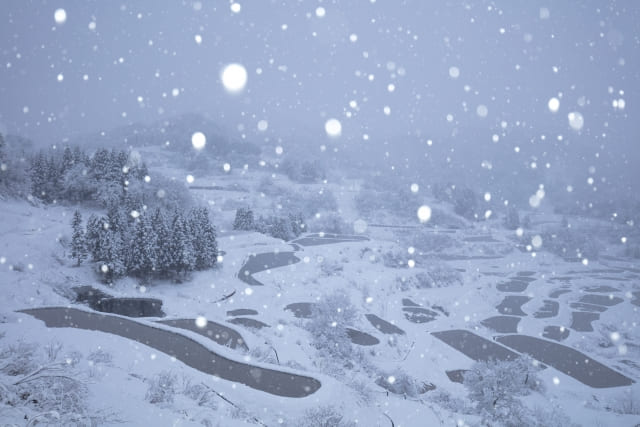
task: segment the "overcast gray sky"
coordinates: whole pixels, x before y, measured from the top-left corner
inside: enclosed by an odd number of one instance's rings
[[[47,1],[3,0],[0,9],[0,130],[24,135],[44,143],[57,143],[71,136],[141,121],[149,122],[187,112],[198,112],[253,140],[261,137],[257,122],[265,120],[272,135],[309,134],[323,136],[326,119],[333,117],[342,122],[342,142],[411,137],[418,139],[473,135],[488,141],[496,135],[506,142],[510,133],[523,138],[571,139],[595,152],[602,148],[638,161],[640,126],[637,104],[640,78],[640,3],[633,1],[400,1],[396,0],[320,1],[239,1],[236,6],[226,1]],[[221,82],[220,71],[228,63],[241,63],[249,73],[245,88],[237,95],[226,92]],[[63,23],[55,21],[55,13],[62,8],[67,15]],[[551,97],[559,100],[557,113],[548,108]],[[567,115],[577,112],[573,117],[574,130]]]

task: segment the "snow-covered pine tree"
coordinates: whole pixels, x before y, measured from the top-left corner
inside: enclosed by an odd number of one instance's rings
[[[39,152],[31,161],[29,172],[31,184],[31,189],[32,195],[43,200],[46,195],[46,191],[45,187],[47,178],[47,166],[46,159],[43,152]]]
[[[196,208],[191,211],[189,217],[189,221],[195,257],[195,268],[198,270],[203,270],[211,267],[216,263],[218,254],[215,228],[210,221],[208,212],[206,208]]]
[[[125,256],[124,246],[121,234],[109,228],[105,228],[101,233],[100,237],[101,257],[98,261],[98,266],[99,270],[104,276],[106,283],[112,283],[114,279],[123,276],[126,272],[125,264],[124,260]]]
[[[156,272],[160,277],[164,278],[168,277],[169,273],[172,268],[171,245],[171,233],[168,226],[168,222],[164,211],[157,207],[152,218],[152,227],[154,230],[156,235],[155,250],[155,258]]]
[[[100,237],[104,222],[106,221],[106,219],[97,217],[95,214],[91,214],[87,220],[85,238],[85,242],[86,248],[91,256],[93,261],[97,261],[100,257],[101,252],[100,245]]]
[[[289,213],[288,216],[291,227],[292,232],[295,237],[297,237],[304,232],[305,227],[304,220],[301,213],[297,213],[295,214]]]
[[[72,221],[72,230],[71,253],[72,258],[76,260],[79,267],[82,262],[87,256],[87,251],[85,239],[85,235],[84,230],[82,224],[82,218],[80,213],[77,209],[74,213]]]
[[[171,259],[171,266],[178,276],[181,272],[185,273],[193,269],[195,262],[195,258],[188,224],[183,215],[180,211],[176,211],[172,222],[171,233],[170,253]]]
[[[155,270],[156,264],[156,245],[157,237],[150,220],[145,214],[137,219],[134,226],[132,238],[129,246],[130,250],[127,259],[128,266],[127,271],[139,277],[146,278],[150,276]]]
[[[128,235],[130,218],[130,212],[126,212],[124,208],[116,205],[113,205],[108,208],[107,215],[107,221],[109,224],[109,228],[115,231],[120,233],[124,236]]]
[[[271,228],[270,233],[272,237],[281,239],[286,241],[290,240],[293,236],[293,232],[291,228],[291,224],[289,220],[284,218],[277,217],[273,219]]]
[[[242,208],[237,209],[233,227],[234,230],[250,230],[254,229],[254,218],[253,211],[248,207]]]
[[[64,178],[64,175],[74,164],[73,154],[71,148],[68,146],[66,146],[63,151],[63,153],[61,165],[61,174]]]

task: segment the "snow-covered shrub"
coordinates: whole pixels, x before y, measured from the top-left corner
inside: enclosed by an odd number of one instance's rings
[[[17,385],[17,393],[22,400],[26,400],[31,407],[39,412],[55,411],[61,414],[74,417],[87,413],[87,404],[86,400],[87,388],[82,382],[69,375],[61,375],[57,372],[50,375],[35,376],[31,379],[27,378],[21,383]]]
[[[90,361],[95,364],[111,364],[113,357],[110,353],[100,348],[96,350],[91,352],[87,358]]]
[[[439,288],[462,285],[463,282],[461,273],[447,264],[438,262],[433,262],[425,266],[426,274],[429,279],[422,282],[423,283],[429,283],[432,287]]]
[[[279,363],[277,357],[273,347],[267,347],[253,346],[249,351],[249,355],[251,358],[251,360],[263,363],[277,364]]]
[[[10,345],[0,351],[0,359],[2,366],[0,371],[10,376],[26,375],[27,374],[34,371],[37,367],[38,363],[35,359],[35,354],[37,349],[37,345],[20,341],[16,344]]]
[[[616,413],[632,415],[640,415],[640,385],[634,383],[633,385],[622,390],[618,394],[615,398],[613,398],[607,406],[607,409],[613,410]]]
[[[75,368],[79,354],[73,352],[64,356],[64,360],[59,360],[62,348],[58,343],[51,344],[43,351],[39,351],[36,344],[26,344],[21,342],[16,345],[8,346],[0,352],[0,366],[2,366],[0,377],[0,402],[18,409],[33,425],[50,421],[56,425],[86,425],[105,417],[97,413],[89,413],[87,399],[88,390]]]
[[[209,388],[201,383],[195,383],[188,376],[184,375],[182,378],[181,393],[188,398],[196,402],[200,406],[209,408],[215,410],[218,408],[218,396]]]
[[[311,320],[305,325],[312,337],[312,343],[320,352],[326,352],[326,356],[333,358],[341,364],[352,364],[350,359],[353,354],[352,344],[346,332],[345,328],[352,325],[356,317],[356,312],[350,301],[348,296],[340,290],[326,296],[321,300],[312,306],[312,315]]]
[[[177,378],[175,374],[170,371],[162,371],[149,379],[148,380],[148,388],[145,397],[146,400],[154,404],[164,404],[173,402],[177,390]]]
[[[525,417],[524,410],[518,397],[527,395],[534,391],[542,391],[543,387],[537,376],[538,369],[530,358],[522,357],[511,361],[499,361],[493,360],[476,362],[464,376],[464,384],[468,391],[468,397],[475,405],[476,411],[485,418],[495,421],[499,421],[507,425],[524,425],[521,420]]]
[[[475,412],[475,408],[470,407],[467,401],[453,395],[445,390],[441,389],[437,389],[428,395],[430,401],[435,403],[439,406],[449,411],[450,412],[467,414],[471,414]]]
[[[423,385],[417,380],[401,369],[398,369],[392,372],[382,372],[375,382],[378,385],[392,393],[411,397],[415,397],[423,391]]]
[[[382,254],[382,259],[384,267],[395,268],[407,268],[409,258],[406,251],[396,250],[390,250]]]
[[[328,276],[337,276],[343,271],[344,267],[342,263],[338,261],[324,259],[322,263],[320,263],[320,268],[323,275]]]
[[[291,423],[291,426],[302,427],[355,427],[356,423],[352,421],[346,420],[344,416],[334,407],[330,406],[321,406],[321,407],[310,409],[305,412],[304,416]]]
[[[404,276],[396,278],[396,283],[401,290],[408,290],[412,288],[417,289],[440,288],[455,286],[461,286],[463,282],[461,273],[444,263],[431,263],[426,266],[421,271],[417,271],[414,275]]]

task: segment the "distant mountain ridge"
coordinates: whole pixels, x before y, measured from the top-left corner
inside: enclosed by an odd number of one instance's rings
[[[199,114],[189,113],[154,122],[149,124],[139,123],[118,127],[110,130],[97,132],[78,136],[69,139],[66,145],[77,145],[87,148],[137,148],[153,146],[162,146],[183,153],[188,149],[192,148],[191,137],[195,131],[205,133],[207,143],[202,151],[214,157],[227,156],[233,153],[243,155],[258,155],[261,151],[260,147],[250,142],[230,136],[230,133],[215,122]]]

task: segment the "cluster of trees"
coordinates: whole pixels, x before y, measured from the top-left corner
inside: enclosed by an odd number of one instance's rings
[[[439,183],[435,183],[432,187],[433,196],[440,201],[452,203],[455,213],[467,219],[472,220],[478,219],[482,215],[479,215],[479,196],[470,188],[463,185],[459,185]]]
[[[300,163],[290,158],[286,158],[281,164],[280,167],[281,171],[293,181],[303,183],[312,183],[320,181],[326,178],[326,171],[318,162],[310,161],[304,161]]]
[[[108,283],[121,276],[128,275],[147,279],[151,277],[166,278],[183,276],[194,270],[203,270],[213,267],[217,260],[218,252],[215,228],[210,221],[207,208],[196,208],[186,212],[178,210],[170,212],[157,207],[152,215],[145,212],[127,211],[121,206],[112,206],[103,218],[92,214],[83,228],[81,215],[77,210],[72,221],[73,232],[71,246],[71,254],[78,264],[90,257]]]
[[[31,158],[29,170],[30,174],[32,195],[47,203],[59,200],[67,200],[75,202],[91,200],[98,200],[105,207],[114,204],[119,203],[126,199],[127,187],[133,181],[142,182],[148,175],[146,164],[135,161],[126,151],[101,149],[97,150],[91,157],[78,147],[66,147],[62,150],[50,150],[46,153],[41,151]]]
[[[14,136],[5,136],[0,133],[0,195],[6,194],[23,196],[25,192],[24,183],[26,181],[25,164],[25,148],[29,146],[29,142],[18,137]]]
[[[256,231],[273,237],[287,241],[297,237],[305,231],[306,226],[303,218],[301,214],[289,214],[285,217],[277,217],[275,216],[255,218],[253,211],[249,207],[237,209],[233,227],[234,230],[239,230]]]

